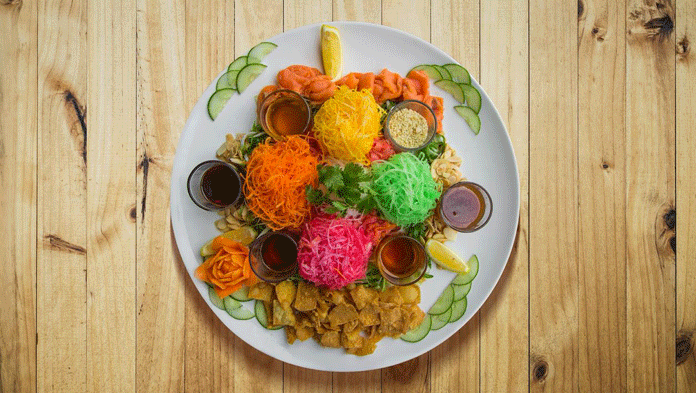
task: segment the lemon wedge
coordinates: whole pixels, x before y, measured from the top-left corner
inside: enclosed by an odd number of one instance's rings
[[[221,236],[225,237],[229,239],[240,243],[246,246],[252,242],[257,236],[257,232],[251,227],[245,226],[237,229],[225,232]],[[206,257],[216,254],[212,247],[213,238],[209,240],[206,244],[201,247],[200,252],[201,256]]]
[[[459,273],[466,273],[469,271],[469,267],[457,254],[442,243],[436,240],[430,239],[425,244],[426,250],[430,257],[441,267],[447,270]]]
[[[321,30],[321,47],[324,73],[334,81],[338,80],[341,77],[343,64],[342,57],[342,49],[340,35],[338,29],[335,27],[327,25],[322,25]]]

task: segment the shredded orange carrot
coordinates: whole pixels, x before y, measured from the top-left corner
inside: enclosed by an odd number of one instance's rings
[[[319,159],[313,151],[307,138],[303,136],[289,136],[285,141],[273,143],[268,140],[254,149],[247,164],[247,170],[244,191],[247,205],[251,211],[272,229],[277,230],[287,228],[295,229],[300,227],[310,215],[310,205],[305,196],[305,187],[309,185],[316,186],[318,182],[317,166]]]

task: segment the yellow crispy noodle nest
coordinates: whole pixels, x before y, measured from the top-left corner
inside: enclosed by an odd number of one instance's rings
[[[366,156],[372,147],[374,139],[378,137],[380,130],[380,122],[382,115],[386,113],[375,101],[373,95],[366,89],[359,91],[352,90],[345,86],[339,86],[334,95],[324,103],[314,117],[313,133],[325,152],[337,159],[352,162],[356,162],[366,165],[370,163]]]

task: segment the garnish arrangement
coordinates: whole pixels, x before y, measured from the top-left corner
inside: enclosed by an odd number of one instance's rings
[[[475,255],[465,262],[443,243],[456,239],[457,233],[477,230],[490,218],[490,198],[481,186],[466,181],[459,167],[462,162],[445,138],[442,123],[444,114],[443,99],[430,94],[430,79],[462,104],[454,107],[476,135],[480,130],[481,95],[471,83],[468,71],[458,64],[416,66],[404,76],[386,69],[377,72],[343,74],[341,42],[338,30],[325,24],[320,31],[324,72],[305,65],[291,65],[278,72],[276,84],[263,87],[256,96],[257,120],[248,132],[227,136],[215,155],[219,161],[205,162],[218,177],[192,174],[189,178],[189,195],[201,207],[221,214],[214,226],[223,233],[211,240],[199,250],[203,260],[194,275],[208,284],[211,303],[239,321],[255,318],[267,330],[285,329],[288,344],[313,338],[324,347],[344,348],[348,354],[371,355],[380,340],[387,336],[413,343],[422,340],[428,333],[460,319],[467,309],[467,298],[480,263]],[[219,80],[208,104],[209,115],[214,121],[234,94],[243,92],[266,67],[261,62],[277,45],[265,41],[233,61]],[[458,273],[427,313],[420,309],[421,291],[419,284],[432,277],[427,270],[437,267]]]

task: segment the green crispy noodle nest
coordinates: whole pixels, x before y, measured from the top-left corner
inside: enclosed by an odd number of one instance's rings
[[[406,226],[422,222],[431,215],[441,194],[440,186],[433,180],[428,163],[419,159],[411,153],[399,153],[382,162],[374,162],[373,167],[374,182],[371,187],[379,209],[386,219],[400,226]]]

